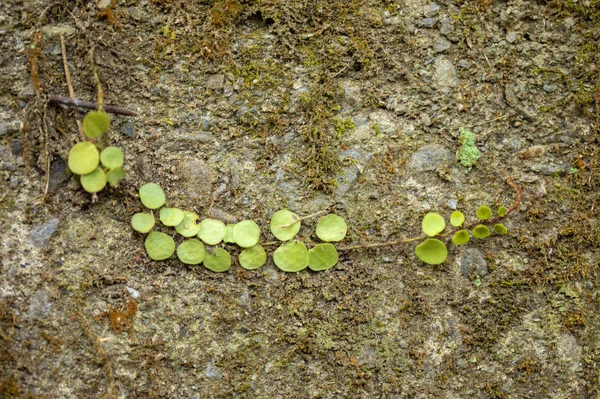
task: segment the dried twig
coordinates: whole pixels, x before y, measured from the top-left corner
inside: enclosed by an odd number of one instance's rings
[[[48,101],[52,103],[81,108],[94,110],[97,108],[97,104],[90,102],[78,99],[72,99],[56,95],[48,95]],[[104,112],[111,113],[117,115],[132,116],[136,116],[138,113],[126,109],[114,106],[104,106],[103,108]]]
[[[74,99],[75,98],[74,91],[72,86],[70,72],[69,70],[65,44],[63,34],[60,35],[62,57],[63,61],[63,65],[64,71],[69,93],[69,98]],[[85,136],[83,131],[83,127],[81,121],[79,120],[79,116],[77,110],[75,110],[76,121],[78,128],[79,133],[82,140],[85,140]]]

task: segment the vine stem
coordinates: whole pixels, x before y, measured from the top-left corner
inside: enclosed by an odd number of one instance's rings
[[[446,232],[436,236],[440,238],[444,238],[454,234],[458,231],[464,229],[473,229],[476,225],[484,223],[487,224],[495,224],[504,219],[512,212],[519,208],[522,200],[522,190],[514,181],[510,176],[506,176],[506,183],[516,192],[516,199],[503,217],[498,216],[485,220],[478,220],[469,224],[452,228]],[[360,249],[387,247],[404,244],[431,238],[426,235],[419,235],[421,236],[377,243],[363,244],[337,248],[340,251],[346,251]],[[318,215],[327,211],[327,209],[301,218],[283,227],[287,227],[298,221],[310,218]],[[264,246],[269,246],[282,244],[280,241],[272,241],[262,244]]]
[[[279,227],[280,228],[286,228],[298,222],[314,217],[329,211],[330,206],[329,206],[325,209],[306,216],[301,217],[296,220],[289,222],[286,224]]]

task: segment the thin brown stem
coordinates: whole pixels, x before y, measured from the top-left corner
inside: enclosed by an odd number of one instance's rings
[[[56,95],[49,95],[48,98],[49,103],[61,104],[62,105],[76,107],[80,108],[93,110],[97,108],[97,104],[90,102],[78,99],[72,99]],[[106,105],[108,106],[104,106],[104,112],[111,113],[117,115],[132,116],[136,116],[138,113],[126,109],[114,106],[110,106]]]
[[[93,72],[95,84],[97,89],[97,107],[98,111],[103,111],[104,95],[102,87],[96,65],[95,60],[95,48],[96,47],[92,46],[90,52],[90,64]]]
[[[74,91],[72,86],[71,79],[66,52],[66,48],[63,35],[61,33],[60,37],[61,45],[61,49],[63,64],[64,71],[70,99],[75,99]],[[82,124],[78,117],[78,113],[75,109],[75,117],[80,137],[83,140],[85,140],[85,137]]]

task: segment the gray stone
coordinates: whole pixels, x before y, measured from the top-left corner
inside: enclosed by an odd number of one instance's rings
[[[222,74],[215,74],[211,75],[208,75],[205,81],[205,85],[208,89],[217,90],[222,90],[224,86],[225,76]]]
[[[546,92],[551,93],[556,91],[558,87],[557,86],[556,84],[546,84],[543,86],[543,90]]]
[[[482,277],[488,274],[488,269],[487,262],[484,257],[481,251],[476,248],[467,248],[465,251],[461,261],[461,267],[460,271],[463,276],[469,278],[475,277],[475,275]]]
[[[451,45],[450,41],[440,36],[438,36],[435,40],[434,45],[433,47],[434,51],[439,53],[444,51],[448,49]]]
[[[337,187],[336,191],[336,195],[338,198],[344,196],[358,178],[370,160],[373,154],[358,148],[351,148],[340,153],[340,158],[352,160],[351,165],[342,169],[336,180]]]
[[[423,26],[427,28],[430,28],[434,26],[438,21],[438,19],[436,18],[424,18],[422,21]]]
[[[440,32],[441,33],[445,35],[448,35],[454,31],[454,21],[450,18],[446,18],[441,21]]]
[[[504,93],[506,101],[509,106],[514,108],[519,107],[520,103],[514,91],[510,85],[506,85],[505,88],[505,93]]]
[[[513,43],[517,40],[517,36],[515,32],[508,32],[506,36],[506,41],[509,43]]]
[[[424,15],[427,17],[432,17],[438,14],[440,7],[438,4],[434,3],[429,3],[428,5],[424,6]]]
[[[52,308],[52,304],[50,300],[50,295],[45,289],[41,289],[43,290],[37,291],[30,305],[28,315],[33,319],[41,319],[45,318],[49,316]]]
[[[556,348],[558,356],[561,362],[569,365],[570,369],[574,372],[581,368],[582,352],[582,348],[577,342],[576,338],[572,335],[568,333],[564,333],[559,336],[556,342]]]
[[[445,167],[452,163],[454,158],[450,150],[438,144],[429,144],[431,145],[426,145],[418,149],[412,156],[408,164],[408,168],[417,172],[423,172],[432,171],[438,168]]]
[[[59,226],[59,218],[53,218],[48,221],[40,225],[35,226],[31,231],[29,240],[31,244],[35,247],[40,249],[44,247],[44,246],[54,233],[55,233]]]
[[[110,6],[112,0],[98,0],[96,4],[96,6],[99,10],[103,10]]]
[[[222,377],[222,373],[219,367],[216,366],[214,360],[212,360],[212,361],[208,363],[205,369],[205,375],[207,378],[214,379],[219,379]]]
[[[181,174],[184,180],[184,187],[188,194],[200,198],[204,198],[210,195],[212,190],[212,186],[218,179],[218,175],[214,170],[210,168],[204,160],[196,159],[181,164]]]
[[[456,86],[458,83],[458,76],[455,68],[451,61],[450,61],[444,57],[438,57],[434,63],[434,73],[432,77],[433,83],[437,88],[448,88]]]
[[[122,134],[126,136],[131,138],[135,137],[135,131],[131,120],[128,120],[122,125],[121,130]]]
[[[471,68],[472,65],[470,61],[463,59],[462,59],[458,61],[458,66],[464,69],[468,69]]]
[[[130,15],[134,20],[139,21],[143,20],[145,18],[145,14],[143,10],[139,7],[132,7],[129,9]]]

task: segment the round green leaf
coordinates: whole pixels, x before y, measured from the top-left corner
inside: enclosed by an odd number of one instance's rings
[[[107,182],[106,176],[103,170],[98,166],[93,172],[85,175],[81,175],[80,181],[83,187],[87,192],[91,193],[95,193],[100,191],[106,186]]]
[[[480,239],[486,238],[487,237],[491,234],[489,229],[487,226],[483,225],[477,225],[472,231],[473,238],[474,237]]]
[[[344,239],[346,235],[347,231],[347,226],[343,218],[337,215],[333,214],[328,214],[320,220],[316,228],[316,234],[322,241],[329,242],[338,242]]]
[[[204,266],[210,270],[214,272],[225,272],[230,268],[231,264],[231,258],[229,253],[225,250],[221,248],[215,248],[213,253],[206,253],[204,260]]]
[[[133,229],[141,233],[146,233],[150,231],[154,227],[155,223],[155,219],[153,215],[145,213],[137,213],[132,216],[131,223]]]
[[[125,175],[124,171],[122,167],[117,167],[108,171],[106,175],[106,180],[107,178],[108,184],[112,187],[116,187],[119,182],[123,179]]]
[[[226,232],[224,237],[223,238],[223,242],[226,243],[234,243],[236,242],[233,236],[233,231],[235,227],[235,224],[227,224],[226,227]]]
[[[442,263],[446,260],[448,253],[446,246],[443,242],[437,239],[430,239],[426,239],[426,240],[415,248],[415,252],[419,259],[428,264],[433,265],[437,265]]]
[[[260,236],[260,228],[254,221],[250,220],[245,220],[236,224],[233,230],[233,239],[237,245],[243,248],[249,248],[254,246],[258,243]]]
[[[422,229],[424,233],[428,236],[432,237],[442,232],[445,228],[445,222],[442,216],[437,213],[427,213],[423,219],[422,224]]]
[[[266,261],[267,255],[264,249],[259,245],[254,246],[243,250],[242,251],[239,256],[239,261],[241,266],[246,269],[251,270],[256,269],[262,266]]]
[[[465,220],[465,217],[463,213],[459,211],[455,211],[451,214],[450,221],[451,225],[457,227],[462,226]]]
[[[470,235],[468,231],[466,230],[460,230],[455,233],[452,239],[453,243],[456,245],[463,245],[467,243],[470,239]]]
[[[308,266],[309,258],[307,248],[302,242],[296,241],[291,241],[281,246],[274,252],[273,257],[274,263],[282,270],[288,272],[297,272],[303,270]]]
[[[208,245],[216,245],[221,242],[225,235],[226,231],[226,226],[222,221],[214,219],[204,219],[200,224],[200,229],[197,235],[203,241]]]
[[[87,114],[84,118],[83,125],[83,129],[86,136],[93,139],[97,138],[101,136],[110,129],[110,120],[109,116],[105,112],[97,111],[92,111]]]
[[[161,223],[166,226],[175,227],[179,225],[184,219],[184,211],[177,208],[162,208],[160,211],[159,216]],[[197,232],[194,234],[193,235],[197,234]]]
[[[156,260],[163,260],[171,257],[175,250],[175,243],[173,239],[166,234],[159,232],[154,231],[149,233],[145,241],[145,247],[148,254],[151,259]]]
[[[80,142],[72,147],[69,153],[68,162],[69,169],[74,173],[80,175],[85,175],[93,172],[99,166],[99,154],[98,150],[94,144],[90,142]]]
[[[196,239],[190,239],[181,243],[177,248],[177,255],[179,259],[182,263],[187,264],[193,265],[200,264],[204,260],[205,254],[205,249],[204,244],[200,241]]]
[[[498,208],[498,216],[500,217],[504,217],[508,211],[506,207],[502,206]]]
[[[294,238],[298,232],[301,226],[300,218],[294,213],[285,209],[283,209],[276,212],[272,217],[270,223],[270,228],[273,235],[279,240],[284,241],[288,241]]]
[[[507,234],[507,227],[502,224],[495,224],[493,228],[496,233],[501,234]]]
[[[197,219],[199,218],[197,214],[191,212],[183,211],[184,217],[180,224],[176,225],[175,229],[179,234],[185,237],[192,237],[197,235],[200,230],[200,225],[196,224]]]
[[[331,244],[325,243],[327,244],[319,244],[310,249],[308,252],[309,259],[308,266],[311,270],[316,271],[321,271],[329,269],[335,265],[338,261],[338,254],[336,248]]]
[[[477,209],[476,214],[477,218],[481,220],[485,220],[489,219],[492,215],[491,209],[488,207],[484,205],[485,206],[481,206]]]
[[[139,192],[139,196],[141,201],[144,206],[150,209],[155,209],[159,208],[164,204],[166,200],[164,192],[161,187],[154,183],[147,183],[140,187]]]
[[[124,161],[124,157],[122,152],[120,148],[113,146],[111,146],[106,148],[101,152],[100,156],[100,160],[103,166],[108,169],[113,169],[122,166]]]

